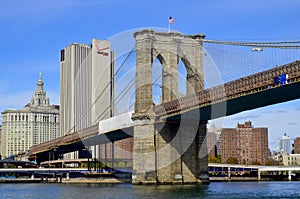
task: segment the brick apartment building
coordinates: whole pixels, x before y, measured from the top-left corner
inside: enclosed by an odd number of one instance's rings
[[[226,160],[231,157],[236,158],[239,164],[258,164],[256,163],[264,164],[266,160],[267,160],[269,156],[268,141],[268,128],[253,128],[251,121],[249,121],[242,124],[237,124],[236,128],[223,128],[221,133],[222,151],[222,163],[226,163]]]
[[[296,137],[294,140],[294,154],[300,154],[300,137]]]

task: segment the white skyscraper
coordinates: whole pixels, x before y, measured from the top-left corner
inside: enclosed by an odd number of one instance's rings
[[[60,111],[61,117],[61,131],[62,135],[70,134],[75,132],[97,124],[101,120],[111,117],[114,113],[113,101],[114,99],[114,86],[115,82],[114,78],[115,70],[115,61],[114,52],[111,51],[110,42],[106,40],[93,39],[91,44],[82,44],[74,43],[61,50],[60,71],[60,103],[61,107]],[[78,158],[79,153],[73,153],[73,155],[66,157],[67,159],[72,158]],[[94,146],[93,150],[99,152]]]
[[[288,134],[284,133],[284,135],[282,137],[280,141],[280,152],[283,153],[290,154],[291,152],[291,148],[290,137],[286,135]]]

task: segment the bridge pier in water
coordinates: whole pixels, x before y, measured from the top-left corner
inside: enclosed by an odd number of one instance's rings
[[[209,183],[207,153],[207,148],[205,140],[206,132],[206,122],[192,121],[168,121],[165,123],[155,123],[150,120],[144,120],[138,125],[134,127],[133,167],[133,175],[132,184],[182,184],[205,183]]]
[[[157,32],[150,30],[143,30],[133,33],[136,40],[136,89],[135,112],[131,118],[135,120],[134,133],[133,160],[133,184],[174,184],[178,183],[183,184],[198,183],[202,182],[205,183],[209,182],[208,174],[207,151],[205,140],[207,121],[201,122],[198,114],[194,117],[186,117],[182,115],[179,119],[157,118],[154,111],[154,107],[152,91],[152,67],[153,61],[157,58],[162,66],[162,90],[161,103],[172,101],[179,99],[178,88],[178,64],[181,59],[184,64],[187,72],[186,81],[186,94],[188,95],[204,90],[204,75],[202,63],[202,58],[203,52],[201,39],[205,37],[204,35],[197,35],[191,36],[178,33],[169,33]],[[182,104],[178,103],[178,110]]]

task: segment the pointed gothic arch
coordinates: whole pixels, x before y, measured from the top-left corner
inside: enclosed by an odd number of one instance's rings
[[[179,97],[186,96],[187,92],[187,80],[186,82],[187,76],[187,70],[185,64],[182,60],[183,59],[179,59],[178,62],[177,67],[178,65],[178,93]]]
[[[164,58],[161,54],[158,54],[156,57],[155,55],[152,61],[152,89],[153,97],[152,95],[153,103],[156,104],[160,104],[162,100],[162,95],[163,91],[162,84],[162,69],[165,64],[166,66],[166,62]]]
[[[186,79],[186,95],[192,94],[196,92],[198,92],[204,89],[204,80],[203,69],[193,65],[188,59],[186,56],[182,56],[180,59],[183,63],[186,69],[187,74]]]
[[[141,119],[146,118],[153,113],[152,86],[152,67],[153,61],[157,58],[160,62],[162,66],[162,103],[178,99],[178,64],[182,59],[187,71],[187,76],[186,80],[187,84],[187,95],[202,90],[204,84],[202,62],[202,44],[201,40],[205,35],[197,35],[193,36],[183,35],[179,33],[169,33],[157,32],[150,30],[143,30],[133,33],[136,40],[136,93],[135,112],[133,118],[137,118]]]

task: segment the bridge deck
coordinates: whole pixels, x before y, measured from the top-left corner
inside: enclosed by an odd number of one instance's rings
[[[243,111],[286,101],[300,98],[300,61],[294,62],[249,76],[208,89],[190,96],[183,97],[176,100],[157,105],[153,108],[158,120],[171,119],[181,119],[184,117],[195,120],[208,120],[234,114]],[[99,124],[90,127],[38,145],[30,147],[30,154],[34,155],[44,153],[52,150],[56,147],[61,147],[78,149],[83,146],[82,142],[98,143],[118,140],[133,136],[132,128],[133,130],[134,123],[131,119],[131,112],[126,114],[107,119],[99,122]],[[288,74],[289,78],[288,84],[280,85],[275,84],[273,78],[284,74]]]
[[[158,117],[166,118],[188,112],[188,111],[220,103],[221,102],[225,102],[231,99],[239,98],[245,96],[276,88],[281,86],[274,83],[274,78],[283,74],[288,74],[289,84],[295,83],[300,81],[300,61],[296,61],[291,63],[265,71],[258,73],[214,87],[197,93],[168,102],[158,105],[154,107],[155,112]]]

